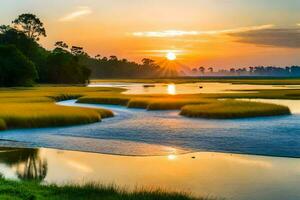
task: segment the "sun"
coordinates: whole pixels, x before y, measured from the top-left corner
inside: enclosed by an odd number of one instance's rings
[[[176,60],[176,58],[177,58],[175,53],[171,52],[169,52],[166,54],[166,58],[170,61]]]

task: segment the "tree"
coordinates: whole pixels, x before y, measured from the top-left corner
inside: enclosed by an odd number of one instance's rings
[[[6,86],[4,87],[13,86],[29,86],[33,84],[37,78],[38,77],[36,69],[33,63],[20,51],[14,46],[12,45],[3,45],[1,46],[0,47],[0,86]]]
[[[203,67],[199,67],[199,70],[201,74],[204,74],[205,72],[205,68]]]
[[[68,49],[68,46],[65,42],[61,41],[57,41],[54,46],[57,48],[66,49]]]
[[[33,14],[27,13],[25,14],[19,15],[17,19],[16,19],[12,22],[15,28],[20,31],[24,33],[29,38],[36,41],[39,41],[41,35],[42,36],[46,37],[46,31],[43,25],[43,24],[37,16]]]
[[[143,65],[146,66],[150,66],[154,65],[155,61],[151,59],[145,58],[143,58],[142,61]]]
[[[71,52],[74,56],[78,56],[86,54],[83,49],[83,47],[73,46],[71,48]]]
[[[77,57],[67,51],[54,51],[48,56],[46,68],[47,69],[45,73],[47,75],[46,80],[45,82],[52,83],[85,83],[88,81],[90,74],[91,73],[89,69],[83,65],[80,64]]]

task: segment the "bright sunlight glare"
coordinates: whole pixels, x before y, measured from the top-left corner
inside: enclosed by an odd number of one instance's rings
[[[169,52],[166,54],[166,58],[171,61],[176,60],[176,58],[177,58],[175,53],[171,52]]]

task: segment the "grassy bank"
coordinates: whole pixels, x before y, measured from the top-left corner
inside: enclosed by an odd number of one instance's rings
[[[0,130],[19,128],[26,128],[49,127],[72,125],[92,123],[101,121],[102,118],[112,117],[113,113],[109,110],[103,109],[96,109],[73,107],[68,107],[56,105],[55,102],[58,101],[77,98],[83,95],[95,92],[100,93],[105,93],[108,91],[100,91],[97,89],[91,90],[84,87],[37,87],[35,88],[2,88],[0,91]]]
[[[5,104],[0,104],[0,118],[3,124],[5,125],[3,129],[22,128],[48,127],[59,126],[71,125],[78,124],[85,124],[90,123],[97,122],[101,121],[101,118],[110,117],[114,115],[111,111],[103,109],[95,109],[77,108],[58,106],[52,103],[9,103]]]
[[[184,116],[198,118],[224,119],[243,118],[253,117],[266,116],[289,115],[291,114],[290,110],[287,107],[278,105],[264,103],[250,102],[239,101],[229,100],[225,100],[210,104],[198,105],[190,105],[184,106],[181,110],[180,114]]]
[[[248,117],[271,116],[286,115],[290,115],[291,113],[288,107],[279,105],[262,103],[254,102],[249,102],[233,100],[218,100],[221,96],[210,97],[205,95],[201,96],[197,95],[179,95],[171,97],[151,96],[148,95],[148,97],[138,98],[134,97],[130,98],[129,96],[123,97],[108,97],[110,96],[100,98],[86,97],[79,98],[78,103],[85,103],[111,104],[127,106],[129,108],[140,108],[145,109],[149,111],[154,110],[181,110],[180,114],[184,116],[191,117],[211,118],[220,119],[245,118]]]
[[[108,187],[95,184],[90,184],[82,186],[70,185],[59,187],[55,185],[41,185],[35,182],[21,182],[11,181],[0,179],[0,199],[29,200],[83,200],[87,199],[94,200],[101,200],[99,199],[108,200],[210,200],[207,198],[196,198],[184,193],[167,192],[162,190],[139,190],[132,192],[127,192],[112,186]]]

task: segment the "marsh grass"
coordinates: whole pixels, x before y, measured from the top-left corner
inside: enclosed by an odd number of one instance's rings
[[[201,198],[193,197],[189,194],[181,192],[168,192],[164,190],[158,189],[137,189],[133,192],[129,192],[123,189],[121,189],[115,186],[105,186],[98,184],[87,184],[82,186],[76,185],[66,185],[62,186],[52,185],[42,185],[36,182],[20,182],[0,179],[0,199],[29,200],[73,200],[87,200],[85,199],[94,200],[98,199],[109,200],[213,200],[210,198]]]
[[[0,119],[0,130],[4,130],[8,128],[7,127],[5,121],[2,119]]]
[[[199,98],[198,100],[194,99],[165,99],[157,100],[150,102],[147,108],[147,110],[180,110],[183,106],[187,105],[202,104],[212,103],[216,101],[212,100],[202,99]]]
[[[88,123],[99,122],[102,117],[109,117],[113,116],[113,112],[103,109],[95,109],[75,108],[60,106],[56,105],[52,103],[35,103],[31,104],[27,103],[6,103],[5,105],[1,104],[0,107],[1,110],[0,115],[0,119],[5,122],[7,129],[16,128],[25,128],[46,127],[59,126],[79,124],[84,124]]]
[[[103,118],[114,116],[111,111],[103,109],[93,109],[73,107],[67,107],[55,105],[56,101],[80,98],[76,101],[80,103],[101,104],[108,104],[126,106],[129,108],[142,108],[148,110],[181,110],[181,115],[192,117],[221,118],[232,118],[264,116],[290,114],[287,107],[271,104],[253,103],[242,103],[232,100],[228,103],[221,102],[217,99],[223,98],[228,99],[244,98],[289,99],[300,99],[300,89],[276,90],[258,90],[253,93],[200,94],[188,95],[176,95],[172,96],[166,95],[126,95],[121,93],[126,90],[118,88],[100,88],[78,87],[77,86],[69,87],[62,86],[50,87],[43,86],[31,88],[0,88],[0,130],[16,128],[49,127],[90,123],[99,121]]]
[[[118,89],[114,90],[107,90],[99,92],[99,89],[93,89],[82,87],[37,87],[29,89],[15,88],[0,89],[0,130],[19,128],[26,128],[49,127],[82,124],[97,122],[101,121],[102,118],[112,117],[114,112],[104,109],[97,109],[59,106],[55,104],[56,101],[67,100],[81,97],[83,95],[98,93],[112,93],[122,91]]]
[[[266,116],[291,115],[291,113],[288,107],[279,105],[263,103],[231,100],[221,100],[216,103],[200,105],[187,105],[183,107],[180,113],[181,115],[189,117],[202,118],[224,119],[243,118],[253,117]]]

